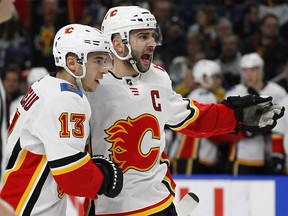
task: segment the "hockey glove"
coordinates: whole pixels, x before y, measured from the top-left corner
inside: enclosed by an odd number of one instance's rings
[[[230,96],[225,100],[222,101],[222,103],[231,108],[234,109],[234,114],[237,121],[236,132],[237,134],[241,130],[246,130],[252,132],[267,132],[271,130],[277,124],[277,119],[281,118],[284,114],[285,107],[272,103],[272,97],[269,96],[267,97],[255,95],[247,95],[245,96]]]
[[[272,154],[271,156],[271,160],[269,165],[270,169],[270,173],[273,174],[284,174],[285,162],[285,156],[282,154]]]
[[[113,162],[102,156],[93,156],[92,159],[93,163],[100,169],[104,177],[101,187],[97,194],[100,195],[104,194],[105,195],[111,198],[118,196],[122,189],[123,185],[123,175],[122,171],[117,164]]]

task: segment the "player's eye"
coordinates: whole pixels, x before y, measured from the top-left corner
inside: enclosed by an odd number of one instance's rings
[[[104,65],[106,61],[103,59],[96,59],[94,63],[98,65],[99,66],[103,66]]]
[[[149,38],[145,35],[142,35],[138,37],[143,40],[147,40]]]

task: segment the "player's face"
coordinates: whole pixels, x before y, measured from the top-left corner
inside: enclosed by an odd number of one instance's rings
[[[8,20],[12,17],[14,6],[13,4],[15,0],[0,0],[0,23],[1,23]]]
[[[103,75],[108,73],[108,69],[109,70],[113,68],[113,63],[111,58],[109,54],[104,52],[92,52],[94,53],[89,53],[88,56],[86,66],[86,75],[82,80],[83,89],[88,92],[90,92],[95,91],[99,84],[99,80],[103,78]]]
[[[261,72],[259,67],[255,67],[251,68],[247,68],[243,69],[243,75],[244,81],[247,86],[247,87],[251,87],[252,88],[259,84],[260,81],[261,83]]]
[[[132,55],[133,57],[137,62],[138,71],[145,72],[150,68],[151,63],[153,59],[153,54],[156,46],[155,37],[155,31],[151,29],[146,29],[144,30],[135,30],[131,31],[130,36],[130,43],[132,51]]]

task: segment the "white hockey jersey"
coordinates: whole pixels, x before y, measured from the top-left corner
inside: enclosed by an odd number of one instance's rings
[[[89,121],[91,114],[91,109],[86,97],[77,87],[61,79],[55,78],[48,75],[32,86],[20,102],[9,127],[9,134],[6,153],[8,159],[1,192],[1,197],[9,203],[15,210],[18,215],[35,215],[39,216],[66,215],[66,193],[77,196],[86,196],[94,199],[103,179],[102,173],[91,161],[90,155],[85,150],[86,141],[89,135]]]
[[[235,156],[239,164],[251,166],[263,166],[264,164],[266,146],[270,144],[271,138],[263,135],[255,135],[255,136],[244,138],[237,142],[236,151],[231,151],[236,153]],[[285,89],[275,83],[271,82],[267,82],[263,89],[259,93],[259,95],[273,96],[273,103],[278,103],[281,98],[283,98],[286,93]],[[225,98],[232,95],[238,95],[243,96],[249,94],[246,86],[242,84],[238,84],[233,88],[229,91],[226,92]]]
[[[187,135],[182,134],[178,133],[176,139],[172,147],[172,157],[176,159],[183,158],[198,159],[205,164],[214,165],[217,161],[217,151],[218,147],[212,142],[206,138],[196,139],[198,138],[191,139],[187,139]],[[190,93],[187,97],[188,98],[195,100],[204,104],[217,103],[217,99],[213,93],[203,88],[197,88]],[[173,149],[173,148],[177,148],[177,150]]]
[[[90,93],[87,96],[92,108],[91,126],[92,154],[97,155],[105,155],[117,163],[124,173],[124,183],[122,192],[116,197],[112,199],[101,195],[95,202],[96,215],[150,215],[168,207],[173,202],[175,185],[169,173],[169,160],[163,152],[165,147],[165,137],[164,126],[168,125],[172,129],[197,137],[206,137],[215,134],[221,134],[234,131],[236,123],[232,110],[223,105],[204,105],[181,97],[172,90],[171,81],[167,73],[157,65],[152,65],[147,72],[134,77],[117,78],[112,73],[108,73],[103,79],[96,92]]]

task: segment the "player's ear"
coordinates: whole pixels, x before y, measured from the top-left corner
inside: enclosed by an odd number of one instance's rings
[[[124,54],[125,48],[121,38],[119,34],[117,34],[113,37],[112,42],[113,46],[116,52],[121,56]]]
[[[77,57],[76,57],[74,53],[74,55],[70,55],[68,54],[66,58],[66,64],[69,69],[73,72],[77,71],[76,70],[77,64]]]

